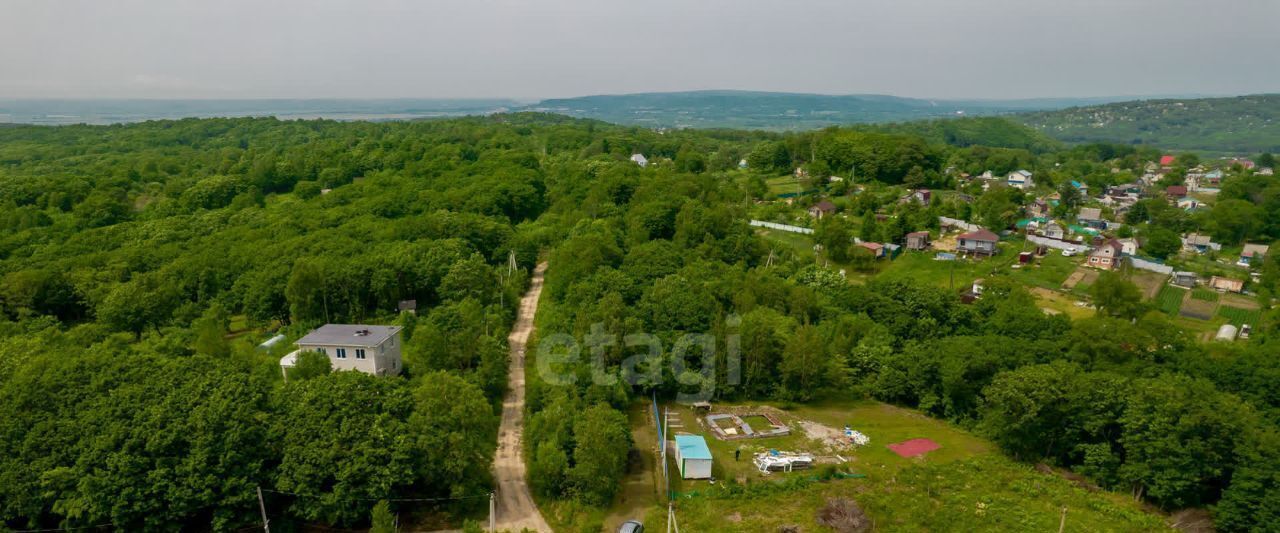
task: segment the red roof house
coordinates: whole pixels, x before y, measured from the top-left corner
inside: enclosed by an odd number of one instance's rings
[[[864,248],[872,252],[873,256],[877,258],[883,257],[884,253],[884,247],[882,244],[873,242],[862,242],[857,245]]]
[[[1172,166],[1176,160],[1176,157],[1172,155],[1163,155],[1160,159],[1160,165],[1165,167]]]
[[[1170,186],[1166,188],[1166,193],[1169,198],[1179,199],[1187,196],[1188,192],[1188,187],[1180,185],[1176,185],[1174,186]]]

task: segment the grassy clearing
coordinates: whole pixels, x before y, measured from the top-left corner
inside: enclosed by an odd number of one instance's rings
[[[1011,264],[1016,261],[1016,254],[1005,253],[991,258],[981,259],[958,259],[954,261],[939,261],[934,259],[936,251],[906,252],[893,261],[882,261],[882,270],[876,277],[881,280],[897,280],[959,290],[971,285],[975,279],[988,278],[1008,269]]]
[[[1031,292],[1036,298],[1042,309],[1050,311],[1056,314],[1064,314],[1073,320],[1088,318],[1093,316],[1097,313],[1090,307],[1076,305],[1079,300],[1055,291],[1039,287],[1032,287]]]
[[[1178,314],[1186,295],[1187,290],[1167,284],[1161,288],[1155,300],[1156,307],[1161,311],[1172,316],[1176,316]]]
[[[1012,278],[1029,287],[1040,287],[1053,290],[1060,288],[1069,275],[1078,267],[1081,261],[1080,257],[1065,257],[1058,253],[1050,253],[1044,257],[1035,259],[1031,266],[1025,266],[1016,270],[1011,269],[1009,274]]]
[[[1253,309],[1245,309],[1223,305],[1218,308],[1218,316],[1226,319],[1228,323],[1238,326],[1245,324],[1257,324],[1261,314],[1259,310]]]
[[[798,193],[802,191],[802,187],[799,182],[795,177],[788,175],[767,179],[766,183],[769,193],[774,196],[789,193]]]
[[[776,532],[781,526],[796,525],[803,531],[816,531],[815,515],[829,497],[849,497],[858,502],[875,522],[878,531],[1055,531],[1064,506],[1068,508],[1068,531],[1146,531],[1166,529],[1160,517],[1145,512],[1123,495],[1105,492],[1090,492],[1057,475],[1047,474],[1003,457],[990,443],[949,424],[909,410],[871,401],[831,401],[792,408],[783,415],[793,427],[791,436],[722,442],[706,432],[690,409],[672,405],[672,424],[683,426],[670,430],[704,435],[715,459],[713,473],[720,481],[714,486],[706,481],[676,480],[676,490],[687,495],[676,499],[677,516],[683,531]],[[750,465],[748,451],[767,448],[822,453],[795,422],[804,419],[838,429],[848,425],[869,435],[872,444],[839,454],[849,461],[840,468],[867,476],[862,479],[837,479],[821,482],[803,480],[814,477],[817,470],[761,475]],[[920,437],[934,439],[942,448],[915,458],[900,458],[885,445]],[[649,508],[644,521],[649,529],[666,527],[665,504],[657,503]],[[715,486],[723,486],[726,479],[742,489],[729,496]],[[733,449],[744,447],[740,462],[733,459]],[[637,447],[646,447],[637,436]],[[675,477],[674,461],[669,465]]]
[[[741,417],[743,422],[748,425],[754,430],[766,430],[772,427],[769,419],[761,415],[749,415]]]
[[[790,251],[799,257],[807,257],[812,258],[815,253],[813,249],[814,244],[811,236],[807,235],[777,230],[758,228],[757,233],[771,243],[775,243]]]

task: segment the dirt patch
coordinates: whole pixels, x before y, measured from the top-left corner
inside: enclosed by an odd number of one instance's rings
[[[1212,318],[1218,306],[1218,302],[1212,302],[1191,298],[1185,298],[1180,310],[1180,314],[1185,317],[1194,318],[1202,320],[1208,320]]]
[[[1168,278],[1168,276],[1154,273],[1138,272],[1133,274],[1130,278],[1133,283],[1138,286],[1143,293],[1146,299],[1154,299]]]
[[[1236,294],[1226,293],[1221,296],[1221,304],[1248,310],[1256,310],[1260,309],[1260,305],[1256,299]]]
[[[1066,290],[1070,290],[1082,283],[1090,285],[1096,280],[1099,274],[1098,271],[1079,267],[1064,281],[1062,287]]]
[[[810,439],[821,443],[827,452],[832,452],[851,449],[853,446],[849,439],[845,437],[843,431],[838,429],[815,422],[806,420],[800,420],[799,424],[806,435]]]
[[[957,235],[945,235],[932,242],[932,247],[934,250],[941,251],[953,252],[957,250]]]

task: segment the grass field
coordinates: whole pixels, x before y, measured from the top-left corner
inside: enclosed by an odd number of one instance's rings
[[[780,194],[791,193],[797,193],[801,192],[802,188],[798,180],[794,176],[786,175],[765,180],[770,194],[775,196]]]
[[[1079,300],[1056,291],[1039,287],[1032,287],[1031,291],[1042,308],[1051,311],[1056,314],[1064,314],[1074,320],[1088,318],[1093,316],[1097,313],[1093,308],[1076,305]]]
[[[1172,316],[1176,316],[1181,308],[1183,302],[1186,296],[1187,290],[1167,284],[1160,289],[1154,302],[1157,309]]]
[[[815,253],[813,249],[813,241],[810,235],[801,234],[769,229],[757,228],[757,233],[771,243],[776,244],[801,258],[812,258]]]
[[[1081,261],[1080,257],[1065,257],[1058,253],[1051,253],[1041,258],[1036,258],[1031,266],[1010,270],[1009,275],[1014,279],[1029,287],[1040,287],[1052,290],[1059,289],[1068,276],[1077,268]],[[1016,255],[1016,251],[1010,253]]]
[[[1016,261],[1016,255],[1007,253],[984,259],[945,261],[934,260],[935,251],[905,252],[896,259],[883,265],[883,269],[876,277],[881,280],[898,280],[960,290],[972,284],[975,279],[984,279],[1008,270],[1009,266]]]
[[[877,531],[1056,531],[1064,505],[1068,510],[1068,531],[1147,531],[1164,529],[1162,518],[1144,512],[1124,495],[1105,492],[1090,492],[1057,475],[1043,473],[1004,457],[988,442],[951,425],[913,411],[871,401],[839,401],[796,407],[783,414],[791,421],[808,420],[833,428],[852,427],[870,436],[870,445],[839,454],[849,461],[839,467],[866,478],[805,481],[815,475],[816,470],[760,475],[749,462],[749,451],[771,449],[813,452],[818,445],[794,425],[790,436],[725,442],[705,433],[688,407],[671,406],[681,431],[704,434],[715,458],[713,473],[719,481],[677,481],[676,490],[687,495],[676,498],[677,519],[683,531],[776,532],[781,526],[798,526],[800,531],[819,531],[814,516],[829,497],[848,497],[858,502],[875,522]],[[901,458],[886,448],[887,444],[920,437],[933,439],[941,448],[914,458]],[[656,501],[644,517],[648,529],[660,530],[666,526],[666,506]],[[744,448],[740,462],[733,459],[733,449]],[[728,479],[736,489],[732,496],[723,488]],[[637,437],[637,447],[654,447]],[[676,470],[673,461],[670,466],[674,478]]]

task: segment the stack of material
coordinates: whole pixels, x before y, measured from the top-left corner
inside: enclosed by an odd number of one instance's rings
[[[813,457],[808,454],[800,453],[780,452],[776,450],[755,454],[753,461],[761,473],[778,472],[790,472],[790,471],[810,468],[813,463]]]
[[[847,426],[844,429],[845,436],[851,440],[855,445],[862,446],[869,444],[870,440],[866,435],[856,430],[853,430]]]

